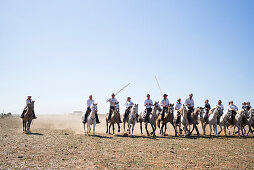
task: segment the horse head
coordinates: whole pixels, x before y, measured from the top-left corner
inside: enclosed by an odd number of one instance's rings
[[[170,113],[174,113],[174,104],[170,104],[168,107],[168,108],[170,112]]]
[[[160,101],[154,103],[154,107],[160,112],[163,110],[161,108],[159,102]]]
[[[116,102],[115,105],[115,109],[118,113],[120,109],[119,105],[119,102]]]
[[[27,106],[29,110],[33,110],[34,108],[34,102],[36,101],[30,101],[32,102],[27,105]]]
[[[93,103],[91,106],[91,110],[97,111],[97,103]]]

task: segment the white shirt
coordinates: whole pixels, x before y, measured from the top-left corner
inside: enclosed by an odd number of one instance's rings
[[[164,107],[168,107],[170,103],[168,99],[163,99],[161,102],[161,106]]]
[[[31,102],[32,100],[27,99],[26,101],[26,105],[31,104]]]
[[[151,108],[152,104],[153,106],[153,101],[151,99],[147,100],[149,99],[145,100],[144,104],[146,108]]]
[[[115,106],[115,105],[117,101],[117,99],[115,98],[111,98],[106,101],[110,102],[110,106]]]
[[[233,104],[229,105],[229,108],[232,110],[237,111],[238,109],[238,107]]]
[[[176,103],[175,108],[175,110],[179,110],[182,106],[182,104]]]
[[[133,106],[133,102],[131,101],[127,101],[125,105],[127,109],[128,108],[130,107]]]
[[[185,104],[189,106],[187,107],[194,107],[194,100],[189,98],[188,98],[185,100]]]
[[[90,107],[94,102],[94,100],[92,100],[88,99],[87,102],[87,107]]]
[[[223,104],[218,105],[220,104],[215,105],[219,107],[223,110],[224,110],[224,108]]]

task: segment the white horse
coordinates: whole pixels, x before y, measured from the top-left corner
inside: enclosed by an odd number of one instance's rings
[[[210,135],[211,137],[212,129],[212,125],[213,127],[213,128],[215,132],[215,133],[217,137],[217,122],[218,124],[217,119],[217,117],[219,114],[221,108],[218,106],[217,106],[212,110],[212,114],[209,115],[208,121],[210,129]]]
[[[190,130],[186,127],[188,127],[189,123],[187,116],[188,111],[187,106],[188,105],[183,104],[180,110],[179,111],[181,115],[181,123],[183,126],[185,134],[185,136],[188,135],[190,135]]]
[[[136,120],[136,116],[138,113],[138,104],[134,104],[131,109],[130,112],[128,122],[128,127],[129,135],[132,127],[132,134],[133,136],[134,128],[135,124],[137,119]]]
[[[237,131],[239,137],[240,135],[240,129],[242,131],[242,135],[245,135],[243,134],[242,125],[242,121],[243,117],[245,114],[245,110],[243,109],[238,111],[237,112],[237,113],[234,118],[233,121],[234,129],[233,136],[236,132],[235,133],[235,128],[236,126],[238,130]]]
[[[221,117],[220,118],[219,125],[224,127],[224,135],[227,136],[227,133],[226,132],[230,117],[231,111],[229,110],[225,110]]]
[[[157,136],[155,135],[156,127],[156,120],[158,116],[157,111],[161,112],[160,111],[162,110],[159,104],[159,102],[155,102],[154,105],[154,106],[151,113],[148,117],[148,120],[145,122],[145,118],[147,113],[146,112],[145,110],[144,112],[140,114],[138,119],[140,123],[140,128],[141,134],[143,134],[142,129],[142,122],[144,122],[145,124],[145,128],[148,136],[150,136],[150,135],[147,128],[148,124],[149,123],[150,123],[153,130],[152,134],[154,135],[152,136]]]
[[[254,109],[251,108],[248,112],[249,118],[248,116],[247,123],[248,121],[249,130],[247,134],[248,137],[249,132],[251,132],[253,136],[253,132],[252,127],[254,128]]]
[[[84,127],[84,131],[85,135],[90,133],[91,129],[91,125],[93,125],[93,135],[95,135],[96,118],[95,114],[97,114],[97,104],[93,103],[95,104],[93,104],[90,106],[91,110],[91,112],[87,118],[87,122],[85,122],[85,114],[82,115],[82,120]],[[86,126],[85,126],[87,123],[87,132],[86,130]]]

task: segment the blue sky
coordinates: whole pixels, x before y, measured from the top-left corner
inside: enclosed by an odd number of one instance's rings
[[[26,95],[32,95],[36,103],[36,114],[59,114],[86,109],[86,100],[89,94],[93,94],[98,106],[100,113],[106,113],[109,107],[105,100],[129,82],[132,84],[116,97],[120,102],[121,111],[125,110],[124,105],[127,96],[131,96],[133,101],[140,104],[139,111],[144,110],[143,103],[147,93],[151,93],[151,99],[155,101],[161,100],[161,96],[154,77],[156,74],[163,92],[168,94],[171,104],[179,97],[185,100],[190,92],[194,93],[195,106],[203,106],[204,100],[209,98],[211,105],[215,105],[218,99],[222,99],[225,106],[229,100],[234,100],[239,107],[243,101],[254,102],[254,70],[253,66],[254,56],[254,1],[238,1],[234,0],[214,1],[152,1],[148,0],[140,1],[129,0],[125,1],[56,1],[13,1],[1,0],[0,5],[0,109],[20,114],[25,105]]]

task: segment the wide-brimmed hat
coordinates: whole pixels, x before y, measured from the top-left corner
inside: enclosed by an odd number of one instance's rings
[[[150,94],[147,94],[147,97],[150,97]]]
[[[31,96],[26,96],[29,97],[33,97]]]
[[[169,95],[166,94],[163,95],[164,97]]]
[[[177,101],[181,100],[181,98],[178,98]]]
[[[113,94],[112,92],[112,96],[115,96],[114,92]]]
[[[127,97],[127,99],[131,99],[131,97]]]

